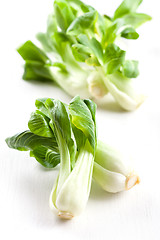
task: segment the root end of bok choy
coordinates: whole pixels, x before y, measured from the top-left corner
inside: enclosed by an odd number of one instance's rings
[[[127,176],[126,181],[126,190],[129,190],[130,189],[137,184],[141,183],[140,182],[140,180],[139,176],[134,173],[131,173]]]
[[[58,217],[59,217],[66,220],[71,220],[74,216],[70,213],[62,211],[59,211],[58,213]]]
[[[102,73],[100,69],[99,71],[94,71],[91,73],[90,74],[88,78],[87,79],[89,91],[92,97],[96,99],[100,99],[105,96],[108,92],[108,90],[105,85],[104,83],[104,79],[105,77],[103,73]]]

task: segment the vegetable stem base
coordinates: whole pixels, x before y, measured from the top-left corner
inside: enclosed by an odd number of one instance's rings
[[[73,218],[73,215],[71,213],[63,211],[59,211],[58,214],[59,217],[63,219],[69,220]]]
[[[140,182],[139,176],[133,173],[132,173],[128,175],[126,179],[126,190],[129,190],[130,189],[137,184],[141,183]]]

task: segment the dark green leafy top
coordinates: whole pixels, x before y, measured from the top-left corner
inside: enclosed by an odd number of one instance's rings
[[[97,143],[96,128],[95,113],[96,115],[96,105],[90,100],[82,100],[77,96],[67,105],[60,101],[49,98],[37,99],[35,105],[36,103],[37,110],[31,114],[30,119],[28,123],[29,130],[23,132],[6,139],[8,147],[22,151],[30,151],[30,156],[35,158],[39,163],[48,168],[52,168],[59,164],[60,160],[60,155],[62,144],[66,144],[69,151],[70,156],[71,166],[73,167],[76,160],[77,151],[79,151],[85,144],[86,140],[88,140],[90,144],[90,148],[89,151],[95,154],[96,147]]]
[[[134,78],[138,76],[138,61],[135,65],[135,62],[130,60],[130,64],[129,65],[125,58],[125,51],[120,49],[115,43],[115,40],[120,37],[128,39],[137,39],[139,35],[136,30],[142,24],[151,19],[149,15],[137,12],[137,9],[142,2],[142,0],[124,0],[115,11],[113,17],[106,15],[102,15],[95,9],[79,0],[55,0],[53,13],[48,18],[46,33],[40,33],[36,36],[43,46],[43,51],[30,41],[28,41],[17,49],[19,53],[25,61],[25,70],[23,78],[27,80],[34,79],[59,81],[49,72],[49,67],[58,68],[60,73],[66,74],[67,72],[71,74],[75,67],[78,66],[78,62],[84,62],[88,65],[94,67],[101,66],[106,74],[111,74],[119,70],[125,77]],[[48,52],[55,56],[54,60],[48,57]],[[131,67],[131,62],[133,63]]]

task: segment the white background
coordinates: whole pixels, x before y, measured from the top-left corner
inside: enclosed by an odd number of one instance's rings
[[[144,0],[138,11],[150,14],[154,19],[138,29],[141,37],[136,41],[129,41],[129,54],[140,61],[140,72],[139,81],[143,81],[143,90],[148,96],[144,104],[134,112],[124,112],[112,101],[100,106],[97,111],[98,136],[107,143],[131,154],[134,160],[134,166],[140,177],[141,183],[129,191],[118,194],[110,194],[103,191],[93,182],[89,200],[86,209],[82,215],[70,221],[62,221],[49,210],[48,201],[51,189],[57,174],[57,170],[47,170],[42,167],[26,152],[15,151],[7,147],[4,141],[5,138],[26,129],[30,114],[35,109],[34,104],[36,98],[45,97],[57,98],[68,103],[71,98],[52,84],[29,83],[21,80],[23,62],[15,49],[25,41],[29,39],[33,40],[36,33],[45,30],[47,16],[52,10],[52,0],[28,0],[0,1],[0,24],[1,28],[0,47],[0,79],[1,83],[0,92],[0,195],[0,239],[38,239],[102,239],[115,240],[119,239],[142,240],[160,240],[160,234],[160,33],[160,22],[158,0]],[[87,3],[92,4],[102,13],[111,15],[121,0],[111,1],[98,0],[93,2],[88,0]]]

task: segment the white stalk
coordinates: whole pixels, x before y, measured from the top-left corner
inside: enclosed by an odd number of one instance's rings
[[[91,94],[89,93],[87,80],[86,79],[88,78],[88,74],[89,74],[87,70],[86,71],[78,69],[74,69],[74,67],[73,65],[72,71],[68,73],[61,72],[61,70],[57,67],[50,67],[50,71],[52,76],[53,76],[54,81],[68,94],[73,97],[77,95],[78,95],[82,98],[88,98]]]
[[[126,190],[128,190],[138,183],[139,183],[139,178],[137,174],[128,166],[124,164],[125,160],[122,154],[116,150],[115,150],[109,146],[99,141],[97,147],[97,148],[94,165],[93,176],[94,180],[106,191],[114,193]]]
[[[145,100],[145,96],[141,94],[137,94],[134,89],[132,83],[132,79],[125,78],[120,75],[122,74],[116,73],[108,75],[107,75],[106,79],[104,82],[109,91],[115,99],[120,106],[124,109],[128,111],[132,111],[139,107],[143,102]]]
[[[98,164],[95,162],[94,164],[93,177],[96,182],[106,191],[114,193],[122,191],[126,190],[125,189],[125,185],[126,177],[124,175],[114,172],[112,172],[102,167]]]
[[[59,174],[53,187],[51,194],[52,197],[50,197],[49,204],[51,209],[54,210],[54,206],[56,209],[56,203],[55,205],[56,199],[56,197],[61,188],[65,181],[68,177],[71,171],[70,156],[68,147],[60,132],[56,129],[56,124],[55,127],[57,139],[59,146],[62,146],[59,148],[60,154],[60,169]]]
[[[112,147],[111,146],[106,144],[99,140],[97,146],[97,148],[95,158],[95,163],[96,161],[99,165],[108,170],[111,171],[123,174],[124,175],[128,175],[129,170],[130,168],[128,162],[127,156],[123,154],[116,149]]]
[[[60,154],[60,168],[59,175],[58,179],[59,178],[57,187],[57,191],[59,191],[59,188],[60,190],[62,186],[65,181],[69,175],[71,171],[70,156],[69,150],[67,145],[65,141],[60,133],[60,132],[57,131],[57,133],[58,141],[61,147],[59,148]]]
[[[94,161],[94,157],[92,153],[88,152],[87,147],[89,143],[87,143],[83,149],[81,149],[79,154],[74,168],[64,183],[59,191],[57,191],[58,181],[58,179],[51,193],[50,200],[50,206],[53,210],[54,204],[58,210],[58,214],[61,218],[70,219],[75,216],[79,215],[84,209],[87,203],[90,191],[92,175],[93,165]]]

